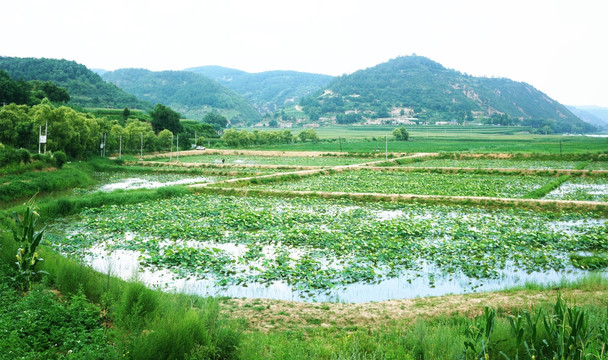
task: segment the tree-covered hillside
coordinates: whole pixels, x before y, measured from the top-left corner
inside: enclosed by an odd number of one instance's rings
[[[216,81],[248,99],[262,113],[275,111],[284,107],[296,104],[304,97],[327,85],[333,78],[333,76],[292,71],[269,71],[257,73],[250,73],[239,70],[215,66],[204,66],[185,70],[202,74]]]
[[[301,100],[300,104],[312,119],[327,116],[336,116],[338,122],[356,122],[365,119],[389,118],[391,112],[400,111],[402,115],[429,122],[444,121],[483,121],[502,125],[524,124],[539,128],[549,128],[554,132],[587,132],[595,130],[592,126],[580,120],[565,107],[528,84],[501,78],[483,78],[473,77],[444,67],[440,64],[422,56],[408,56],[397,58],[370,68],[336,78],[325,88]]]
[[[245,99],[234,92],[214,81],[200,74],[184,71],[167,71],[155,72],[143,69],[121,69],[111,72],[104,73],[103,78],[130,93],[149,102],[166,104],[188,118],[202,120],[205,114],[213,111],[218,112],[227,117],[233,124],[242,123],[252,123],[258,121],[261,116]]]
[[[108,107],[121,108],[125,107],[143,109],[151,109],[152,105],[138,99],[132,95],[128,94],[114,85],[106,82],[99,76],[84,66],[73,61],[52,59],[23,58],[9,57],[0,57],[0,70],[4,70],[16,81],[22,80],[27,81],[37,80],[42,81],[49,81],[67,90],[70,96],[70,104],[78,105],[84,107]]]

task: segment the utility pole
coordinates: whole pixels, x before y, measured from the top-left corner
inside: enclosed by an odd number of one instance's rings
[[[339,142],[340,148],[340,152],[342,152],[342,149],[341,138],[339,135]]]
[[[120,135],[119,138],[119,160],[121,159],[121,155],[122,141],[122,135]]]
[[[140,152],[140,161],[143,161],[143,133],[139,134],[141,135],[141,139]]]
[[[173,133],[171,136],[171,140],[170,155],[170,162],[172,162],[172,158],[173,146]]]
[[[48,120],[45,124],[45,128],[44,143],[44,154],[46,154],[47,143],[48,131]]]
[[[385,160],[389,159],[388,158],[388,137],[389,136],[385,135]]]
[[[106,153],[106,133],[103,133],[102,136],[100,147],[100,155],[102,158],[105,157]]]
[[[176,147],[177,153],[176,157],[176,161],[179,162],[179,135],[177,135]]]

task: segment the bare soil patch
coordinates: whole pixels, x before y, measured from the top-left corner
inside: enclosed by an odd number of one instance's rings
[[[560,290],[503,292],[457,295],[395,300],[373,303],[348,304],[342,303],[308,303],[263,299],[227,299],[222,301],[222,312],[233,317],[246,319],[249,331],[280,331],[294,329],[325,327],[377,329],[387,326],[399,324],[407,325],[421,318],[428,319],[457,315],[472,317],[481,315],[487,306],[501,309],[503,313],[513,314],[522,309],[554,304],[559,292],[570,303],[578,306],[589,305],[604,307],[608,305],[608,290],[580,290],[562,289]]]

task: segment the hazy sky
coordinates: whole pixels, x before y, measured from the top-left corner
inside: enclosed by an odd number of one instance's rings
[[[146,68],[152,70],[175,70],[204,65],[219,65],[254,72],[269,70],[290,70],[339,75],[370,67],[402,55],[416,54],[428,57],[450,68],[476,76],[505,77],[529,83],[563,104],[608,106],[608,2],[604,0],[417,0],[296,0],[172,0],[168,1],[146,0],[17,0],[1,2],[0,56],[60,58],[74,60],[89,67],[110,70],[129,67]]]

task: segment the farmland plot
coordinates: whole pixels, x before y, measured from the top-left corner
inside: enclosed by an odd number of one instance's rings
[[[602,217],[594,219],[580,214],[547,214],[516,210],[484,210],[471,207],[416,205],[378,203],[356,203],[345,200],[289,199],[203,195],[189,196],[125,206],[111,206],[83,211],[78,218],[66,224],[56,224],[49,238],[58,250],[94,265],[98,270],[112,272],[128,278],[139,269],[139,278],[149,284],[203,295],[246,296],[296,300],[305,299],[359,302],[494,289],[526,281],[558,281],[564,276],[576,276],[581,263],[572,261],[572,255],[605,254],[608,249],[608,221]]]
[[[254,188],[270,188],[278,190],[301,191],[349,192],[395,194],[443,195],[450,196],[473,196],[518,198],[538,188],[551,181],[551,177],[469,174],[465,173],[455,174],[450,174],[403,172],[394,171],[386,172],[367,170],[359,170],[357,171],[346,171],[322,176],[310,177],[288,182],[250,186]]]
[[[520,160],[498,159],[466,159],[462,160],[448,159],[430,159],[422,162],[416,162],[404,165],[410,167],[444,167],[486,169],[496,169],[500,168],[513,169],[537,169],[541,170],[560,169],[573,169],[582,162],[574,161],[548,160]]]

